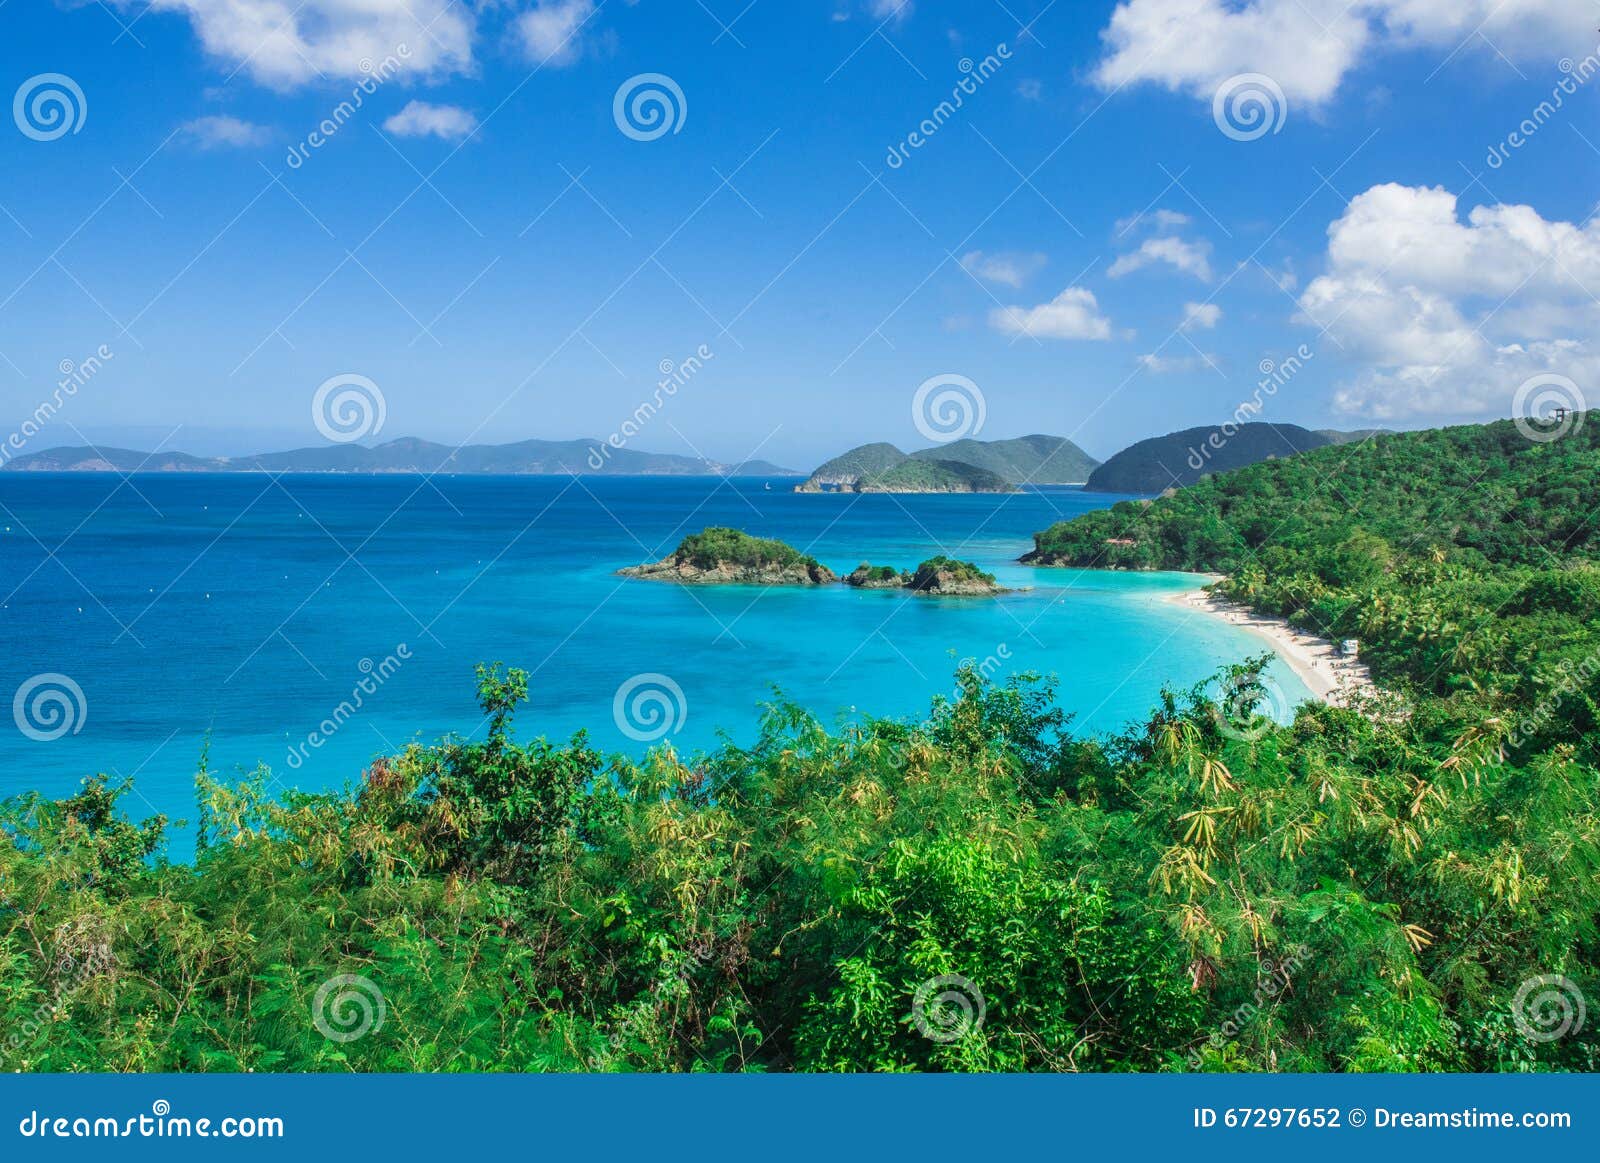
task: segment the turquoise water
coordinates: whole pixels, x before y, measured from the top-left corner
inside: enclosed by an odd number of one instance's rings
[[[38,673],[67,675],[83,694],[67,693],[74,729],[47,740],[63,723],[16,707],[0,734],[0,795],[33,789],[61,795],[92,770],[134,776],[143,807],[190,815],[194,766],[209,735],[213,770],[267,765],[285,786],[322,787],[353,779],[368,760],[412,740],[477,731],[472,665],[498,659],[532,671],[531,700],[518,719],[522,732],[562,738],[583,727],[602,748],[641,752],[657,732],[685,750],[714,744],[720,731],[747,741],[773,688],[822,714],[921,715],[934,692],[949,691],[958,659],[974,658],[997,680],[1030,669],[1055,674],[1078,731],[1107,732],[1145,714],[1164,683],[1187,686],[1263,647],[1244,631],[1163,600],[1196,584],[1196,577],[1031,569],[1014,563],[1039,527],[1120,499],[1061,488],[1006,496],[796,496],[789,480],[682,478],[219,476],[4,475],[0,477],[0,593],[7,644],[0,689],[8,699]],[[938,599],[844,589],[691,588],[615,577],[616,567],[662,557],[685,534],[715,523],[789,541],[843,574],[862,560],[906,568],[939,551],[974,560],[1023,592],[991,599]],[[1310,694],[1277,662],[1271,672],[1289,705]],[[641,679],[615,714],[618,689]]]

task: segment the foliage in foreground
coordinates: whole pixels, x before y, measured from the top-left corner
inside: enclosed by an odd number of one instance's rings
[[[1566,755],[1549,755],[1528,768],[1458,761],[1424,721],[1374,722],[1350,710],[1308,708],[1292,728],[1232,727],[1197,692],[1169,697],[1149,723],[1104,744],[1072,740],[1043,683],[1020,679],[998,689],[965,672],[965,693],[916,724],[876,720],[829,731],[794,706],[773,706],[757,743],[686,761],[664,748],[639,764],[599,756],[579,736],[566,746],[515,741],[509,716],[525,681],[517,671],[482,675],[488,739],[413,748],[373,766],[354,790],[273,800],[259,777],[228,787],[203,776],[195,862],[156,860],[162,823],[134,826],[114,813],[117,790],[96,779],[72,799],[13,801],[4,820],[14,842],[0,849],[0,996],[8,1067],[36,1070],[1047,1070],[1168,1069],[1435,1070],[1595,1068],[1593,1034],[1541,1042],[1516,1027],[1511,1006],[1520,981],[1554,971],[1594,989],[1596,781]],[[956,1002],[916,996],[933,979],[955,981]],[[327,994],[336,974],[366,980]]]

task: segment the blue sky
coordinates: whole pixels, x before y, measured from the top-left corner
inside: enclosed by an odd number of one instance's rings
[[[0,422],[12,432],[56,394],[63,364],[111,353],[26,441],[28,451],[84,441],[223,454],[322,443],[310,403],[322,382],[352,372],[379,387],[388,436],[479,442],[605,436],[654,393],[661,363],[712,353],[630,444],[733,461],[752,453],[800,468],[866,439],[921,447],[911,401],[928,377],[959,374],[982,392],[985,437],[1064,433],[1100,457],[1152,433],[1223,420],[1256,394],[1263,360],[1279,366],[1304,343],[1312,357],[1263,404],[1262,419],[1319,427],[1416,426],[1513,414],[1521,384],[1542,376],[1600,393],[1593,339],[1600,310],[1600,227],[1592,222],[1600,164],[1599,6],[1587,0],[1526,0],[1512,15],[1490,0],[1131,0],[1127,3],[708,0],[696,3],[202,0],[47,4],[14,0],[0,8],[2,87],[25,103],[0,135]],[[672,79],[675,132],[637,141],[613,117],[617,90],[647,72]],[[1254,73],[1278,129],[1255,138],[1214,111],[1217,89]],[[289,156],[402,43],[406,58],[319,147]],[[29,119],[42,73],[71,78],[69,133]],[[928,118],[936,128],[889,165],[889,154]],[[967,77],[960,109],[937,112]]]

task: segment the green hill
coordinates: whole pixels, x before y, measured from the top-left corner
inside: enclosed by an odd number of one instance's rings
[[[907,458],[891,468],[859,481],[855,490],[864,493],[907,493],[964,492],[1004,493],[1017,491],[1013,484],[993,472],[964,463],[944,460],[924,460]]]
[[[1081,484],[1098,463],[1065,437],[1034,435],[1009,440],[987,441],[965,439],[915,452],[909,456],[893,445],[881,442],[858,446],[818,466],[796,492],[845,491],[876,492],[1006,492],[1021,484]],[[945,465],[942,471],[926,473],[910,465]]]
[[[1556,554],[1589,558],[1600,548],[1600,529],[1588,518],[1600,487],[1600,425],[1584,425],[1552,444],[1528,440],[1511,421],[1424,431],[1387,433],[1363,442],[1329,446],[1212,477],[1154,502],[1124,502],[1036,533],[1032,561],[1045,564],[1100,565],[1128,568],[1232,571],[1283,549],[1334,553],[1354,525],[1392,554],[1436,551],[1448,560],[1543,566]],[[1354,581],[1366,568],[1329,560],[1317,568]]]
[[[878,442],[859,446],[825,462],[814,470],[805,482],[795,488],[797,492],[819,492],[831,487],[852,491],[860,480],[881,474],[907,460],[907,455],[890,443]]]
[[[1015,484],[1083,484],[1099,463],[1070,440],[1060,437],[1036,434],[1007,440],[981,441],[968,438],[912,453],[912,459],[957,461],[985,469]]]
[[[1117,453],[1093,471],[1084,487],[1091,491],[1127,493],[1158,493],[1168,488],[1191,485],[1206,475],[1243,467],[1269,458],[1289,456],[1331,443],[1328,437],[1294,425],[1253,422],[1243,424],[1192,428],[1142,440]]]

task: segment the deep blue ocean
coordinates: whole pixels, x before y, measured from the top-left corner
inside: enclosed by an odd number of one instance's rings
[[[520,732],[562,738],[583,727],[601,748],[641,753],[655,734],[685,750],[714,745],[720,732],[747,742],[775,688],[831,721],[841,714],[921,715],[967,657],[998,679],[1032,669],[1059,677],[1059,699],[1081,732],[1109,732],[1146,713],[1164,682],[1185,687],[1263,647],[1245,632],[1162,599],[1197,584],[1196,577],[1033,569],[1015,564],[1037,528],[1120,499],[1061,488],[1004,496],[794,495],[791,479],[193,475],[0,475],[0,607],[8,649],[0,666],[0,693],[14,705],[0,736],[0,796],[33,789],[64,795],[92,771],[135,777],[133,810],[192,816],[194,771],[209,736],[211,768],[224,774],[265,764],[282,785],[319,788],[354,780],[373,757],[415,741],[480,730],[472,666],[496,659],[531,671],[531,699],[517,718]],[[791,542],[842,574],[863,560],[906,568],[937,552],[975,561],[1024,591],[998,598],[929,598],[845,589],[692,588],[615,577],[615,568],[665,556],[687,532],[722,524]],[[1291,703],[1310,696],[1277,662],[1270,673]]]

